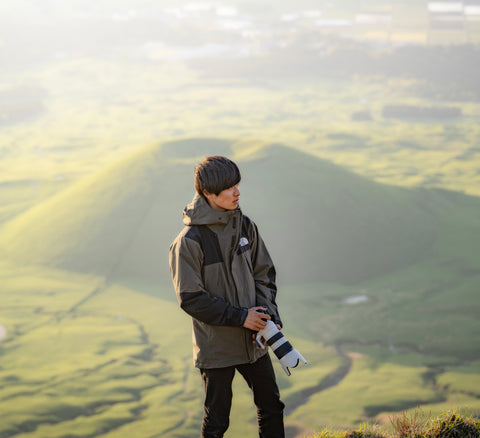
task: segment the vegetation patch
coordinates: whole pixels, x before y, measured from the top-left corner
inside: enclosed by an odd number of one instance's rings
[[[436,417],[426,414],[422,411],[417,409],[411,417],[404,412],[404,413],[391,419],[391,423],[393,427],[393,432],[389,432],[377,426],[373,426],[366,424],[358,430],[338,432],[326,429],[319,434],[315,435],[315,438],[476,438],[480,437],[480,419],[471,416],[459,414],[458,412],[449,412]]]

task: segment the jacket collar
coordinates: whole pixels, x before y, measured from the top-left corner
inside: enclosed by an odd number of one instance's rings
[[[220,211],[211,208],[206,199],[196,194],[191,203],[186,206],[183,211],[183,221],[186,226],[195,225],[202,225],[225,224],[229,222],[231,218],[241,212],[240,207],[234,210]]]

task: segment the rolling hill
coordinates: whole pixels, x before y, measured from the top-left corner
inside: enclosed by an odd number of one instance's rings
[[[1,342],[0,403],[5,419],[0,428],[0,436],[50,437],[64,436],[74,430],[81,437],[194,436],[202,416],[202,387],[191,362],[189,321],[173,301],[167,262],[168,245],[182,227],[180,212],[193,195],[193,165],[205,154],[226,154],[237,160],[243,173],[241,206],[258,224],[278,267],[280,288],[279,301],[288,336],[310,363],[296,370],[293,379],[277,373],[282,393],[288,407],[287,422],[291,437],[320,429],[325,425],[347,427],[367,421],[382,422],[389,414],[422,405],[436,413],[456,406],[478,413],[479,362],[477,349],[480,333],[478,329],[480,262],[480,200],[458,193],[428,189],[407,189],[375,183],[330,163],[282,145],[239,142],[214,139],[188,139],[153,145],[122,159],[12,219],[0,229],[0,249],[8,261],[0,259],[2,311],[0,315],[8,336]],[[238,401],[232,416],[231,437],[255,435],[256,418],[248,388],[239,381],[236,391]]]
[[[0,231],[0,245],[8,258],[23,264],[37,264],[102,275],[110,279],[140,278],[147,282],[169,284],[167,257],[169,243],[182,228],[181,211],[193,196],[193,166],[205,154],[226,154],[237,160],[243,174],[241,203],[243,210],[257,222],[276,263],[281,280],[287,283],[326,282],[350,284],[380,276],[417,263],[440,251],[447,227],[466,230],[464,220],[480,210],[480,204],[476,199],[453,193],[422,189],[407,189],[375,183],[328,162],[279,144],[244,144],[215,139],[187,139],[150,146],[123,159],[97,174],[91,176],[10,221]],[[472,231],[480,231],[480,223],[474,221]],[[456,247],[450,236],[449,251]]]

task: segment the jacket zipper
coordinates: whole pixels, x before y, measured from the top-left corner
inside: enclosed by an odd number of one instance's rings
[[[231,247],[230,263],[232,275],[233,279],[233,262],[240,237],[241,231],[241,227],[239,227],[237,231],[232,236]],[[252,362],[253,359],[250,353],[251,348],[249,344],[250,330],[246,329],[244,337],[246,351],[249,362]],[[232,229],[237,230],[237,216],[234,216],[232,220]],[[237,284],[234,279],[234,281],[237,301],[240,306],[240,300],[239,300]]]

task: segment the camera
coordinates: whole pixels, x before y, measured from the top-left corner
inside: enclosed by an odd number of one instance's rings
[[[304,357],[295,349],[293,347],[283,334],[278,328],[275,323],[268,319],[266,327],[259,331],[258,332],[255,341],[260,348],[264,349],[267,347],[261,341],[262,336],[265,340],[267,345],[271,347],[274,353],[279,360],[287,376],[291,375],[289,368],[295,368],[301,360],[305,364],[307,363]]]

